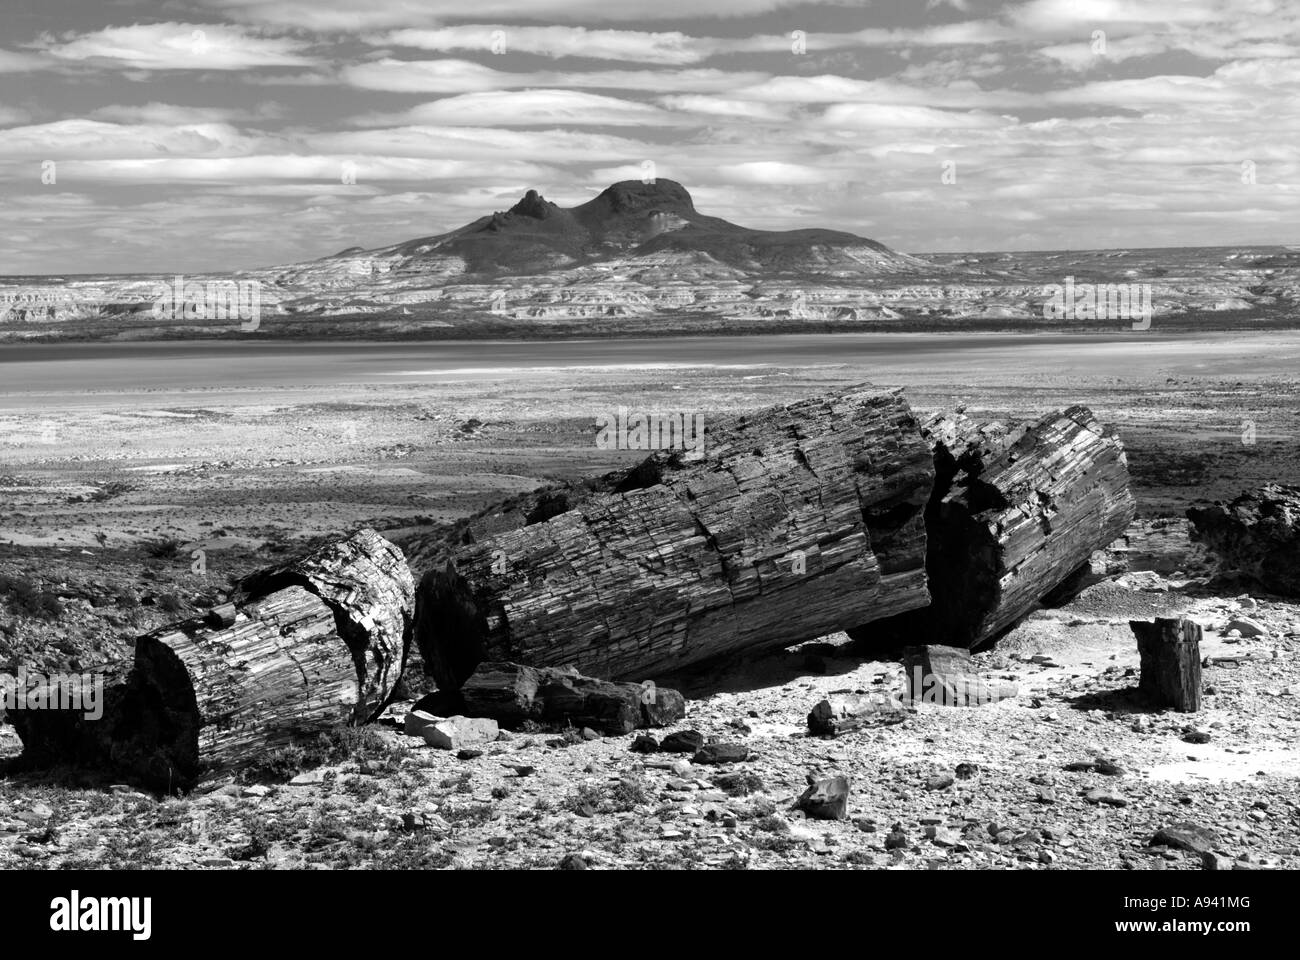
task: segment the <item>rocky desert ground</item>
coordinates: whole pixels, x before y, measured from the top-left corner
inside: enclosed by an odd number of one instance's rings
[[[733,364],[631,355],[627,362],[567,364],[547,354],[490,368],[434,367],[412,348],[408,377],[375,376],[362,353],[348,370],[260,377],[254,355],[212,354],[210,378],[168,380],[166,366],[113,385],[70,358],[27,362],[8,350],[0,393],[0,652],[8,668],[83,669],[124,654],[138,633],[221,602],[233,581],[338,532],[369,524],[403,547],[417,576],[434,561],[449,525],[503,496],[629,463],[637,455],[594,447],[591,412],[616,407],[723,413],[794,399],[827,387],[864,381],[902,387],[920,412],[962,405],[978,416],[1023,416],[1081,402],[1118,427],[1127,447],[1140,515],[1126,537],[1094,560],[1100,580],[1062,606],[1038,611],[977,658],[984,672],[1019,683],[1018,697],[966,710],[925,704],[833,741],[807,735],[807,711],[831,692],[895,690],[903,680],[898,662],[856,658],[841,635],[667,679],[691,698],[686,719],[654,738],[695,731],[704,739],[743,745],[746,759],[720,766],[571,728],[522,731],[470,752],[439,751],[403,734],[399,718],[425,685],[416,663],[388,722],[266,757],[265,766],[180,796],[155,796],[62,771],[0,780],[0,864],[9,867],[774,867],[1105,867],[1147,869],[1300,867],[1300,760],[1295,745],[1300,709],[1300,607],[1221,576],[1180,517],[1187,506],[1296,476],[1300,406],[1294,374],[1300,335],[1279,331],[969,345],[905,351],[829,338],[816,355],[790,345],[789,360],[757,363],[739,347]],[[1135,697],[1137,650],[1127,620],[1180,613],[1205,626],[1205,710],[1193,715],[1146,711]],[[839,774],[850,780],[847,821],[808,820],[793,805],[810,779]],[[20,748],[11,726],[0,726],[7,756]]]

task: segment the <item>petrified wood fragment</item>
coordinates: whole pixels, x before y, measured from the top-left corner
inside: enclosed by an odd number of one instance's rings
[[[635,729],[669,725],[685,716],[685,700],[679,691],[650,683],[619,683],[582,676],[575,671],[525,666],[513,663],[487,662],[481,664],[458,691],[437,691],[417,703],[415,709],[439,715],[458,712],[470,717],[490,718],[510,729],[528,721],[569,724],[577,728],[589,727],[607,735],[624,735]]]

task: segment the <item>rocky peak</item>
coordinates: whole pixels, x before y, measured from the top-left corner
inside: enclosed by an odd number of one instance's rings
[[[510,209],[509,213],[539,219],[546,219],[559,209],[555,205],[547,201],[534,189],[530,189],[518,203]]]
[[[621,181],[605,189],[591,204],[605,206],[615,214],[655,213],[671,213],[686,215],[695,213],[692,199],[686,188],[676,181],[659,178],[649,183],[638,180]]]

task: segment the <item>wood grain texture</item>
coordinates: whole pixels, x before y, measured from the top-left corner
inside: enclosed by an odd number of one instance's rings
[[[1125,453],[1118,435],[1102,425],[1086,407],[1077,406],[1023,423],[977,422],[959,413],[933,416],[922,427],[933,448],[937,475],[934,495],[925,513],[929,536],[928,572],[934,604],[925,610],[868,625],[851,633],[861,644],[885,646],[934,643],[973,648],[982,645],[1015,623],[1089,560],[1089,555],[1120,537],[1135,515]]]
[[[1139,688],[1158,709],[1170,708],[1182,712],[1197,712],[1201,709],[1202,694],[1200,646],[1202,630],[1199,624],[1184,618],[1158,618],[1154,621],[1129,621],[1139,649],[1141,669]]]
[[[933,483],[934,465],[913,413],[901,393],[854,388],[707,426],[705,459],[694,462],[669,451],[654,453],[634,469],[610,476],[597,485],[542,492],[509,507],[521,524],[456,548],[447,568],[427,573],[417,593],[416,639],[426,666],[444,689],[458,687],[481,660],[505,660],[537,666],[573,666],[589,676],[640,681],[720,654],[791,644],[927,604],[923,510]]]
[[[34,714],[23,742],[34,763],[71,762],[100,768],[161,790],[185,789],[205,774],[234,770],[302,737],[371,718],[386,704],[401,669],[413,614],[413,582],[400,550],[368,529],[285,565],[257,573],[240,584],[232,614],[224,610],[213,627],[208,617],[188,619],[137,638],[134,661],[112,667],[103,719],[89,720],[57,710]]]

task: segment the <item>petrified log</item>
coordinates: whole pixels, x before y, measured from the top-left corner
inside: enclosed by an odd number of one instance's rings
[[[1011,626],[1087,562],[1091,554],[1121,536],[1135,514],[1124,450],[1117,434],[1101,425],[1086,407],[1077,406],[1020,424],[978,423],[961,414],[933,416],[921,428],[934,449],[937,482],[925,515],[928,534],[927,566],[932,606],[849,631],[862,644],[897,646],[925,642],[975,648]]]
[[[1141,669],[1139,688],[1158,708],[1170,708],[1182,712],[1199,712],[1201,705],[1201,664],[1199,648],[1202,632],[1200,625],[1186,618],[1158,618],[1153,622],[1133,620],[1129,622],[1138,643]]]
[[[413,614],[413,583],[400,550],[369,529],[283,566],[255,574],[240,584],[233,625],[214,629],[203,619],[187,620],[139,637],[132,664],[113,667],[102,719],[91,720],[63,711],[30,712],[19,729],[28,761],[34,764],[71,763],[98,767],[161,789],[186,788],[203,774],[237,769],[268,751],[335,726],[369,720],[384,707],[402,667]]]
[[[528,720],[547,723],[568,723],[576,727],[588,727],[609,735],[625,735],[634,729],[670,725],[685,716],[685,698],[676,690],[658,686],[653,683],[619,683],[583,676],[570,669],[538,668],[503,662],[481,663],[459,690],[434,692],[417,703],[414,709],[440,716],[455,712],[471,717],[490,718],[510,729]]]
[[[1223,571],[1237,573],[1280,595],[1300,598],[1300,487],[1280,484],[1269,484],[1258,490],[1245,493],[1227,504],[1217,503],[1210,507],[1188,509],[1187,515],[1193,525],[1192,538],[1203,543],[1221,558]]]
[[[634,469],[611,475],[600,489],[574,488],[536,495],[514,511],[523,525],[456,548],[446,567],[426,574],[417,593],[416,638],[426,667],[443,689],[459,687],[483,660],[513,661],[536,666],[572,665],[589,676],[637,680],[731,651],[783,646],[928,604],[924,570],[925,536],[922,513],[934,479],[931,455],[902,392],[875,393],[857,387],[708,426],[705,458],[691,461],[676,451],[657,451]]]

